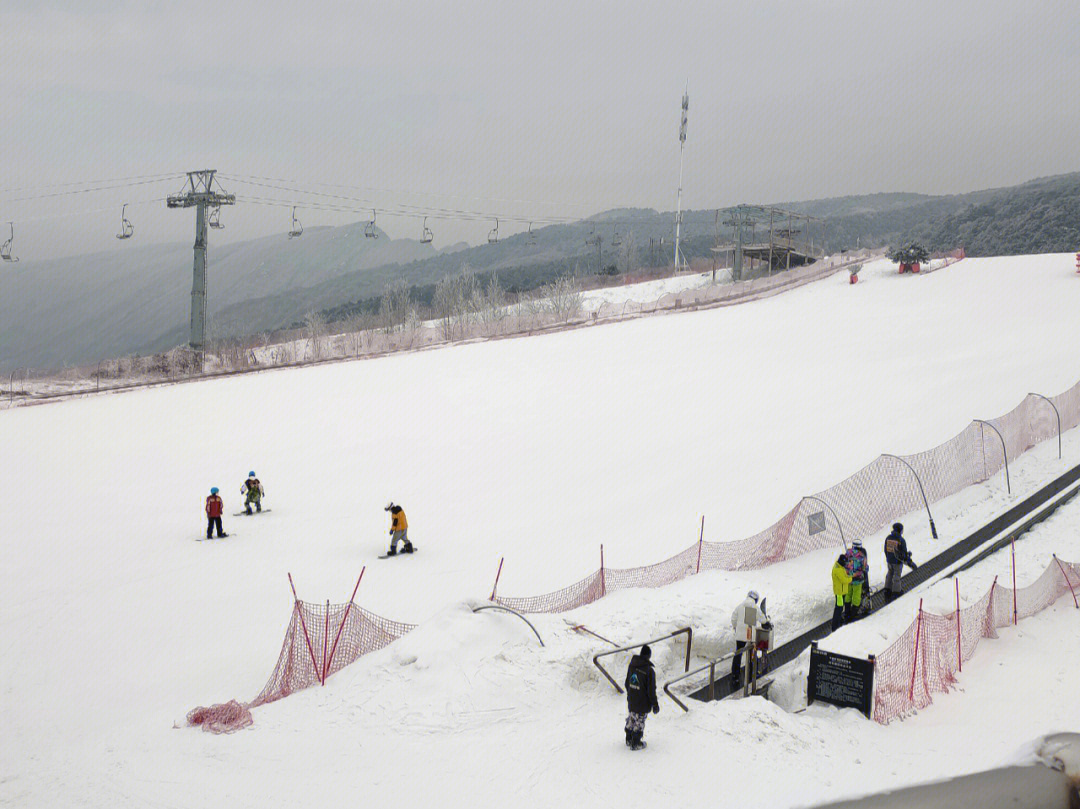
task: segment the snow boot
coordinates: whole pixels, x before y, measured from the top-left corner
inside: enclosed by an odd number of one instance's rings
[[[391,547],[387,552],[387,556],[392,556],[397,554],[397,551],[395,547]]]
[[[411,542],[406,541],[406,542],[403,548],[403,552],[410,554],[414,552],[414,548]]]
[[[245,514],[249,516],[253,514],[252,513],[250,506],[247,506],[245,510]]]
[[[633,731],[626,729],[625,732],[625,742],[627,747],[631,747],[633,743]]]
[[[632,733],[631,746],[631,750],[640,750],[647,747],[647,743],[643,741],[643,731],[636,731]]]

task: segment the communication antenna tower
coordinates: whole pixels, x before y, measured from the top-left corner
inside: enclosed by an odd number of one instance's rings
[[[680,255],[680,244],[682,216],[681,211],[681,199],[683,180],[683,166],[685,145],[687,132],[688,98],[688,82],[682,98],[681,119],[679,132],[680,150],[680,165],[676,221],[674,253],[674,265],[676,272],[682,267],[687,267],[686,258]]]
[[[187,173],[188,180],[186,186],[179,194],[167,196],[167,208],[196,208],[196,228],[194,248],[193,280],[190,330],[190,345],[193,350],[202,352],[205,342],[206,292],[207,207],[218,208],[222,205],[234,205],[236,200],[235,195],[226,193],[221,188],[219,183],[214,190],[216,170],[202,170]]]

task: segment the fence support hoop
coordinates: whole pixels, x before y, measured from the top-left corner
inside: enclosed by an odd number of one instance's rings
[[[1012,582],[1014,627],[1018,622],[1016,575],[1015,548],[1015,539],[1010,539],[1012,575]]]
[[[701,522],[701,527],[699,537],[697,560],[696,569],[695,573],[700,573],[700,569],[702,549],[703,537],[704,515],[702,515]]]
[[[1031,393],[1028,395],[1044,399],[1053,409],[1057,419],[1059,459],[1062,458],[1061,419],[1059,410],[1052,400],[1048,397],[1044,395],[1036,393]]]
[[[540,643],[541,647],[544,647],[544,642],[536,629],[526,617],[513,609],[496,604],[484,605],[473,608],[473,614],[483,610],[498,609],[515,615],[525,622],[532,630]]]
[[[288,573],[289,582],[294,596],[294,607],[298,612],[302,628],[313,666],[313,668],[319,677],[320,670],[314,655],[313,648],[303,615],[302,603],[297,596],[294,584],[290,573]],[[320,676],[320,683],[322,681]]]
[[[920,641],[923,610],[922,611],[923,601],[924,600],[920,599],[916,628],[916,633],[913,660],[913,664],[911,680],[909,691],[909,701],[913,701],[914,686],[918,663],[918,656]]]
[[[820,498],[811,495],[803,498],[805,500],[812,500],[824,506],[832,515],[838,527],[842,543],[847,550],[847,544],[843,534],[842,525],[834,509],[826,502]]]
[[[998,436],[1002,443],[1007,487],[1007,492],[1011,495],[1011,486],[1009,476],[1007,452],[1005,441],[1003,436],[996,426],[994,426],[991,422],[979,419],[975,419],[974,422],[990,427]]]
[[[958,651],[957,655],[958,661],[958,670],[962,672],[962,633],[961,624],[960,603],[958,579],[954,579],[956,598],[956,615],[957,633]]]
[[[687,634],[687,650],[685,664],[685,668],[688,672],[691,653],[693,633],[691,627],[684,627],[657,638],[599,653],[593,657],[593,663],[620,694],[624,693],[623,689],[600,664],[599,658],[638,648],[642,646],[655,643],[683,634]]]
[[[361,580],[367,567],[364,566],[358,579],[348,603],[329,655],[329,659],[323,674],[323,679],[324,683],[333,662],[339,640],[356,595]]]
[[[1080,608],[1080,601],[1078,601],[1077,595],[1069,576],[1065,571],[1060,561],[1055,554],[1053,557],[1057,563],[1062,574],[1066,581],[1074,600],[1074,604],[1078,610]]]
[[[912,466],[905,460],[899,456],[891,454],[883,454],[882,457],[888,457],[899,461],[905,465],[912,473],[916,480],[927,511],[930,526],[933,539],[938,539],[938,535],[936,528],[930,509],[927,497],[920,478]]]
[[[502,557],[499,564],[495,581],[493,587],[492,593],[489,600],[494,602],[496,598],[496,594],[497,586],[501,573],[505,557]]]
[[[600,569],[601,583],[601,597],[606,596],[606,579],[604,565],[604,558],[603,543],[600,546],[601,564]]]

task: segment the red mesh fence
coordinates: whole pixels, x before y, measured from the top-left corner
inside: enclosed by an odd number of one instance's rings
[[[333,605],[320,605],[297,601],[292,615],[275,669],[261,692],[252,702],[242,705],[236,702],[196,708],[187,715],[189,724],[200,724],[207,730],[218,733],[235,731],[251,724],[250,709],[285,697],[292,693],[320,682],[362,656],[382,648],[412,630],[416,626],[386,619],[365,610],[352,603]]]
[[[934,693],[944,693],[950,690],[963,663],[972,657],[981,639],[998,637],[996,630],[1042,611],[1067,593],[1076,604],[1080,591],[1080,564],[1064,562],[1054,558],[1038,580],[1024,588],[1013,590],[995,582],[979,601],[962,610],[944,616],[921,611],[909,628],[892,645],[876,658],[873,719],[883,724],[930,704]]]
[[[882,455],[847,479],[826,490],[802,499],[774,525],[751,537],[731,542],[702,541],[663,561],[644,567],[600,570],[561,590],[535,597],[495,597],[496,603],[523,612],[561,612],[585,605],[614,590],[636,587],[661,587],[703,570],[752,570],[790,559],[808,552],[842,544],[841,529],[845,540],[864,539],[906,513],[928,509],[928,505],[992,477],[1004,467],[1006,450],[1011,461],[1041,441],[1057,438],[1059,430],[1065,431],[1080,424],[1080,382],[1066,392],[1051,398],[1030,394],[1014,410],[989,422],[1001,432],[1002,438],[986,424],[974,422],[954,438],[930,450],[908,456]]]

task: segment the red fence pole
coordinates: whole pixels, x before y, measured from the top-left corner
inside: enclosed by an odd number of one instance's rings
[[[1017,607],[1016,569],[1015,556],[1015,538],[1010,541],[1011,547],[1012,578],[1013,588],[1013,603],[1014,625],[1018,624]]]
[[[600,547],[601,557],[601,566],[600,570],[601,576],[601,598],[606,594],[606,585],[604,567],[604,560],[603,543]]]
[[[324,682],[332,665],[340,637],[346,622],[358,589],[361,580],[367,567],[364,565],[353,592],[349,600],[333,645],[331,648],[329,659],[323,673],[323,680]]]
[[[916,671],[917,671],[919,646],[921,631],[923,599],[920,599],[919,610],[917,619],[914,651],[913,660],[913,667],[909,692],[909,701],[913,701],[913,695]]]
[[[699,537],[699,544],[697,558],[696,573],[700,573],[700,568],[702,548],[703,536],[704,515],[702,515],[701,522],[701,527]]]
[[[322,652],[322,670],[323,674],[322,679],[322,684],[325,685],[325,674],[327,666],[327,654],[329,642],[328,637],[329,613],[329,599],[326,602],[326,609],[324,625],[324,640]]]
[[[505,557],[502,557],[499,564],[495,581],[493,587],[492,593],[489,600],[495,602],[497,586],[501,573]]]
[[[1066,572],[1055,554],[1053,557],[1057,563],[1061,572],[1064,577],[1074,599],[1074,605],[1080,610],[1080,602],[1077,598],[1076,592],[1067,573]]]
[[[957,655],[958,659],[958,670],[962,672],[962,637],[959,594],[958,579],[954,579],[956,596],[956,615],[957,633],[958,651]]]
[[[294,597],[294,608],[298,611],[303,632],[313,666],[313,668],[316,672],[317,676],[319,675],[319,667],[313,652],[313,648],[303,615],[302,602],[298,599],[293,581],[291,577],[291,572],[288,576],[290,584]]]

